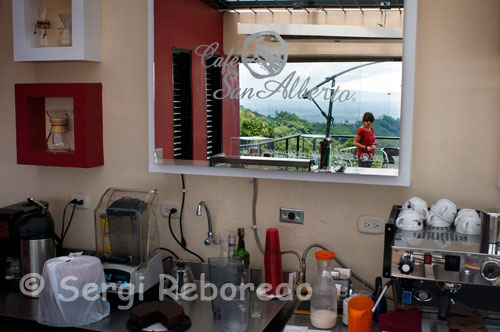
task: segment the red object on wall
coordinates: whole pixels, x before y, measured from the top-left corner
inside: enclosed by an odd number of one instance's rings
[[[191,67],[193,135],[193,160],[206,160],[206,72],[202,62],[202,58],[195,53],[195,49],[201,45],[210,45],[216,41],[219,46],[215,54],[222,55],[223,23],[222,14],[199,0],[170,0],[166,1],[155,1],[154,7],[155,89],[155,148],[162,148],[165,159],[173,159],[173,118],[172,53],[173,49],[191,50]],[[223,100],[223,152],[230,154],[234,148],[230,148],[230,137],[239,137],[239,100]],[[238,80],[232,84],[238,87]]]
[[[68,84],[15,84],[16,116],[17,164],[53,166],[88,168],[104,165],[103,144],[102,103],[102,83],[70,83]],[[45,97],[73,97],[74,133],[74,153],[56,153],[48,152],[46,146]]]

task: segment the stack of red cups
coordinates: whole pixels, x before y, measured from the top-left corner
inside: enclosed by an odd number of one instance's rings
[[[282,266],[282,256],[280,248],[279,233],[278,228],[268,228],[266,234],[266,238],[264,258],[265,276],[265,282],[271,285],[271,290],[266,293],[269,295],[281,295],[286,291],[282,288],[277,287],[283,283]]]

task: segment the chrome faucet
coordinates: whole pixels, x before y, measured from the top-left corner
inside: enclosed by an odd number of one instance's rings
[[[210,213],[207,205],[205,201],[202,201],[198,204],[196,212],[197,217],[202,215],[202,206],[204,207],[206,212],[208,224],[208,234],[207,238],[204,242],[205,245],[208,246],[212,244],[217,244],[216,238],[213,233]]]

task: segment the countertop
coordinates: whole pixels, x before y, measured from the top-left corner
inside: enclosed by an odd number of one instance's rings
[[[432,314],[422,314],[422,323],[421,327],[423,332],[449,332],[447,321],[442,321],[438,320],[436,315]],[[311,324],[309,315],[293,314],[288,321],[286,325],[301,326],[306,326],[312,330],[317,330]],[[332,329],[328,330],[322,330],[320,331],[343,332],[348,332],[348,327],[342,323],[342,319],[339,317],[337,320],[336,326]],[[489,332],[500,332],[500,322],[496,321],[486,320],[486,325]],[[378,324],[374,322],[372,326],[372,332],[378,332]]]
[[[30,298],[24,296],[18,291],[1,289],[0,292],[0,316],[11,321],[10,327],[15,327],[15,321],[18,321],[19,326],[24,326],[29,325],[29,330],[36,328],[44,328],[35,321],[39,300]],[[288,318],[296,301],[282,301],[275,299],[268,301],[262,301],[262,306],[261,317],[257,318],[249,317],[249,326],[248,331],[275,331],[280,330]],[[192,322],[192,326],[189,331],[222,331],[220,320],[214,320],[212,314],[211,303],[207,301],[196,300],[183,305]],[[110,332],[121,332],[126,331],[125,326],[130,314],[130,310],[120,310],[113,306],[110,315],[95,323],[77,328],[74,330],[80,330]]]

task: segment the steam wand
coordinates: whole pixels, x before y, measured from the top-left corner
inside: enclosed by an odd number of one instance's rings
[[[389,280],[385,285],[372,309],[372,313],[374,313],[376,310],[380,302],[384,296],[388,288],[392,285],[393,281],[394,280]]]

